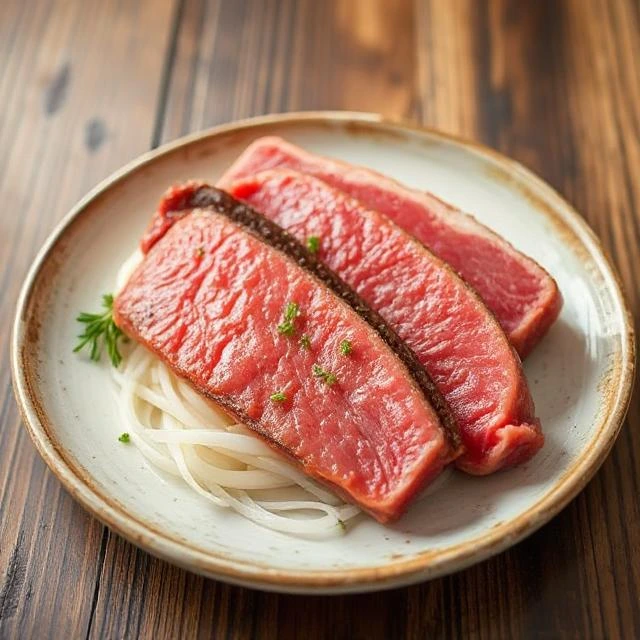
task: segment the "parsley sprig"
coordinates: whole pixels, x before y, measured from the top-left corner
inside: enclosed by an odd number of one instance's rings
[[[84,333],[78,336],[79,341],[73,352],[80,352],[87,344],[90,348],[90,359],[99,362],[104,346],[113,365],[117,368],[122,360],[122,356],[119,350],[119,341],[124,337],[122,332],[116,325],[113,319],[113,295],[108,294],[103,296],[102,304],[104,311],[100,313],[89,313],[83,312],[78,315],[77,321],[85,325]]]

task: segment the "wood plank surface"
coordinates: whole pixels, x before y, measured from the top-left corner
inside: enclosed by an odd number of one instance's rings
[[[8,359],[9,331],[21,282],[34,255],[56,222],[86,191],[125,162],[150,148],[166,51],[171,30],[173,7],[150,0],[133,5],[126,2],[0,2],[0,189],[6,206],[0,216],[0,353],[3,362],[0,368],[0,636],[10,638],[85,638],[94,615],[95,597],[106,541],[102,525],[86,514],[69,496],[41,461],[20,422],[10,386]],[[148,29],[154,33],[153,40],[144,36]]]
[[[400,0],[392,4],[385,0],[197,0],[110,2],[4,0],[0,9],[0,192],[12,207],[0,216],[0,292],[6,302],[0,308],[0,514],[0,637],[203,638],[618,638],[640,637],[640,505],[640,405],[635,394],[626,424],[611,456],[586,490],[553,521],[513,549],[456,575],[388,593],[339,597],[279,596],[225,585],[184,572],[143,553],[101,527],[71,500],[40,460],[22,428],[11,392],[6,354],[15,299],[24,272],[55,221],[92,185],[133,156],[159,143],[220,122],[275,111],[328,108],[378,111],[390,117],[409,119],[490,144],[532,168],[570,200],[596,230],[619,269],[636,318],[640,310],[640,43],[640,6],[636,0]]]

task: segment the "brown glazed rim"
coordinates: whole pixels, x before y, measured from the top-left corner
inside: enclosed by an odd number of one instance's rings
[[[214,578],[267,590],[304,593],[338,593],[375,590],[413,583],[459,570],[500,552],[533,532],[552,518],[583,489],[609,453],[624,420],[632,392],[635,363],[635,344],[632,317],[616,272],[598,239],[586,223],[558,193],[520,164],[487,147],[430,129],[404,123],[391,122],[376,114],[352,112],[324,112],[320,111],[269,115],[227,124],[185,137],[143,155],[103,181],[82,199],[56,227],[38,254],[23,285],[18,302],[11,343],[11,364],[14,389],[25,425],[38,451],[49,467],[70,493],[92,514],[120,535],[154,555],[195,572]],[[428,137],[437,142],[451,142],[490,162],[493,177],[516,186],[560,232],[575,251],[586,251],[597,263],[623,313],[624,329],[614,367],[601,382],[603,404],[600,422],[580,456],[547,493],[525,512],[513,519],[499,523],[475,539],[440,551],[428,551],[390,561],[381,565],[348,569],[303,571],[275,569],[262,564],[234,560],[222,552],[209,552],[171,535],[138,518],[105,493],[55,439],[55,430],[35,392],[37,385],[34,362],[26,355],[25,345],[30,324],[37,321],[30,313],[33,294],[44,266],[55,257],[57,246],[75,219],[90,213],[90,204],[102,194],[160,157],[186,147],[197,141],[255,130],[256,138],[272,125],[338,126],[355,135],[402,136],[408,132]]]

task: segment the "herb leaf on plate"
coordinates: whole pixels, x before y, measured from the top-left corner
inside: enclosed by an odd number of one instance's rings
[[[87,346],[90,350],[90,359],[96,362],[100,360],[104,346],[114,367],[118,367],[122,360],[122,356],[119,350],[119,341],[124,338],[122,331],[117,327],[113,319],[113,295],[107,293],[103,298],[102,306],[104,310],[102,312],[94,313],[81,312],[75,320],[85,325],[84,332],[78,336],[79,341],[73,351],[78,352]]]

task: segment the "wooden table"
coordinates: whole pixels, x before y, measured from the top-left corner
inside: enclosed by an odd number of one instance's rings
[[[479,140],[501,150],[536,171],[570,200],[600,235],[618,267],[635,313],[640,309],[640,9],[639,0],[358,0],[119,0],[1,0],[0,7],[0,289],[0,637],[7,638],[145,637],[374,638],[414,637],[533,638],[640,638],[640,407],[636,393],[627,422],[613,452],[588,488],[548,525],[516,547],[465,572],[414,587],[377,594],[348,597],[281,596],[227,586],[181,571],[140,551],[113,534],[77,506],[40,459],[22,427],[10,387],[7,350],[15,300],[26,269],[55,222],[95,183],[140,153],[183,134],[229,120],[268,112],[325,108],[377,111]]]

